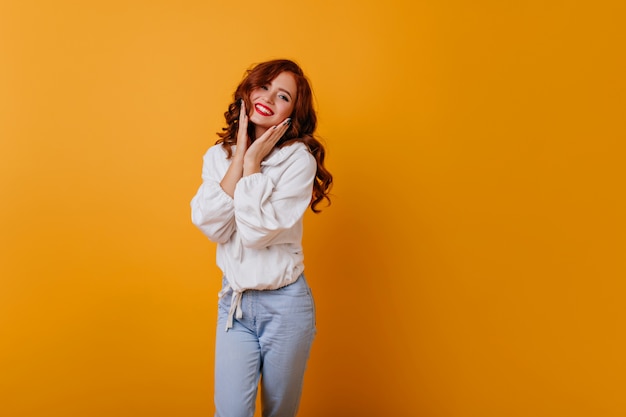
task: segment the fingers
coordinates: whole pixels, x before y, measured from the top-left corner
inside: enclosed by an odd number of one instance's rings
[[[240,104],[240,109],[238,122],[237,143],[237,147],[239,151],[243,151],[247,148],[248,142],[248,136],[247,132],[248,126],[248,116],[246,111],[245,102],[242,98]]]
[[[258,168],[263,159],[269,155],[275,147],[276,143],[280,140],[287,130],[291,122],[291,119],[287,119],[283,122],[270,128],[252,143],[246,152],[245,157],[250,164]]]
[[[245,105],[245,102],[242,98],[241,100],[239,118],[239,126],[238,133],[240,134],[243,132],[247,132],[248,118]]]
[[[285,133],[288,129],[291,123],[291,119],[287,118],[286,120],[278,125],[274,126],[266,131],[259,139],[266,141],[272,144],[272,146],[276,144]]]

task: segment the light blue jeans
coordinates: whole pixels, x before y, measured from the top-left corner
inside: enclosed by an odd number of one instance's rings
[[[296,415],[299,406],[305,370],[312,342],[316,332],[314,301],[309,287],[302,274],[295,282],[277,290],[255,291],[245,291],[242,296],[242,318],[233,320],[233,327],[225,331],[226,322],[231,302],[231,292],[226,293],[219,301],[215,357],[215,417],[253,417],[259,380],[261,380],[261,400],[263,417],[292,417]]]

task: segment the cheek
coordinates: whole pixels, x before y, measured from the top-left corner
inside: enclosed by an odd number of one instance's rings
[[[290,103],[284,103],[287,104],[283,107],[282,112],[285,116],[285,117],[290,116],[294,109],[294,105]]]
[[[260,89],[253,89],[249,94],[249,98],[252,102],[253,101],[259,96]]]

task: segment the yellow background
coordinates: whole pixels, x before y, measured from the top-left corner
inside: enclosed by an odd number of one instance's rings
[[[332,206],[320,215],[306,214],[305,248],[307,275],[318,304],[318,332],[306,377],[300,416],[359,417],[380,416],[471,417],[626,416],[626,284],[625,158],[626,62],[624,55],[626,6],[623,1],[300,1],[8,1],[0,2],[0,415],[9,417],[212,416],[212,370],[215,310],[221,274],[214,265],[214,247],[190,223],[189,202],[199,184],[203,152],[214,142],[232,93],[248,65],[280,56],[297,60],[312,80],[320,120],[319,132],[328,146],[328,165],[337,179]]]

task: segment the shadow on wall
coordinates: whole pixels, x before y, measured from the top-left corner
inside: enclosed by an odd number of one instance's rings
[[[416,365],[410,355],[411,347],[407,345],[407,339],[420,344],[411,330],[412,320],[405,310],[413,301],[410,297],[420,278],[416,268],[410,266],[416,259],[410,255],[414,248],[397,237],[412,233],[410,228],[402,229],[397,222],[387,220],[398,215],[397,210],[382,202],[363,202],[359,196],[366,195],[367,189],[355,187],[344,193],[338,186],[334,191],[333,204],[319,215],[307,214],[305,237],[305,258],[309,282],[315,294],[317,306],[318,334],[314,347],[303,402],[308,405],[307,394],[315,395],[315,415],[367,416],[386,415],[390,407],[384,397],[410,395],[414,388],[398,382],[409,378],[410,369]],[[363,397],[363,392],[380,392],[382,398]],[[323,247],[318,244],[307,245],[307,242],[327,242]]]

